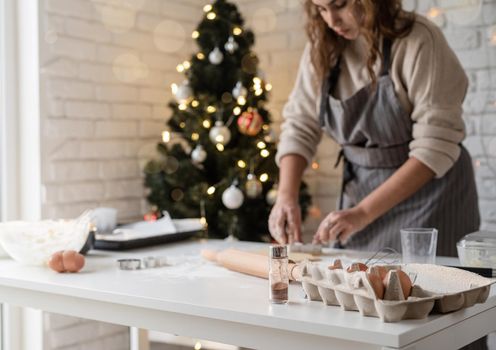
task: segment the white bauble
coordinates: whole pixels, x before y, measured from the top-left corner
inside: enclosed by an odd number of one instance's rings
[[[239,46],[237,42],[235,41],[233,36],[229,36],[228,40],[225,44],[224,47],[226,51],[232,54],[233,53],[237,50]]]
[[[209,137],[211,141],[215,144],[221,143],[219,144],[225,145],[229,142],[231,137],[231,133],[228,127],[226,127],[222,121],[216,121],[214,127],[212,127],[209,133]]]
[[[278,191],[276,186],[275,186],[267,192],[266,196],[266,200],[269,205],[274,205],[276,201],[277,197],[277,195]]]
[[[245,188],[247,196],[251,198],[255,198],[259,196],[262,192],[263,188],[262,184],[257,178],[254,174],[248,174],[247,179],[245,186]]]
[[[219,48],[217,47],[209,53],[209,60],[212,64],[216,65],[220,64],[223,60],[223,55]]]
[[[186,80],[181,85],[179,85],[175,94],[176,100],[180,103],[186,103],[191,99],[193,95],[193,91]]]
[[[224,191],[222,195],[222,201],[225,206],[229,209],[237,209],[243,204],[244,198],[242,191],[233,184]]]
[[[191,153],[191,157],[194,162],[197,163],[202,163],[206,158],[207,157],[207,153],[202,146],[198,144],[195,148]]]
[[[246,97],[247,93],[248,93],[247,89],[243,86],[241,81],[238,81],[232,91],[232,94],[235,99],[239,98],[241,96]]]

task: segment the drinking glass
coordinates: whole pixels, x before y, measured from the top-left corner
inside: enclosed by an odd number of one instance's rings
[[[437,237],[438,231],[434,228],[405,228],[400,230],[401,232],[402,257],[403,263],[418,263],[433,264],[435,263],[437,243]]]

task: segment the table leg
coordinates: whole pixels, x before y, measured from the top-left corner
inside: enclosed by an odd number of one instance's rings
[[[130,350],[148,350],[150,349],[150,345],[148,337],[148,332],[146,329],[142,329],[134,327],[130,327]]]

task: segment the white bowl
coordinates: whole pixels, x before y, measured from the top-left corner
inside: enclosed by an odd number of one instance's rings
[[[44,265],[53,253],[62,250],[74,250],[79,252],[84,245],[88,237],[90,230],[90,211],[84,213],[76,219],[72,220],[48,220],[33,222],[15,221],[0,223],[0,243],[4,249],[14,260],[27,265]]]

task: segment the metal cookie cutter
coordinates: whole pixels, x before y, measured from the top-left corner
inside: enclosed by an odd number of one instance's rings
[[[121,270],[137,270],[141,268],[141,259],[118,259],[117,261]]]
[[[150,256],[142,259],[143,264],[143,268],[153,268],[165,266],[167,265],[166,258],[164,257],[156,256],[158,257]]]

